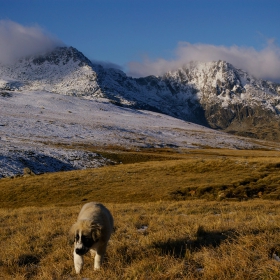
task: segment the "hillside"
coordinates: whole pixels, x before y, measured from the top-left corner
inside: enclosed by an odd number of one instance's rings
[[[66,206],[78,204],[87,201],[96,200],[110,203],[147,202],[202,199],[222,201],[242,201],[250,199],[280,199],[279,151],[264,151],[216,149],[195,149],[178,152],[170,150],[146,149],[142,151],[116,151],[112,153],[100,152],[105,156],[122,161],[124,164],[106,166],[99,168],[52,173],[35,176],[27,176],[15,178],[5,178],[0,180],[0,204],[4,207],[19,207],[47,205],[55,205]]]
[[[0,128],[1,132],[0,141],[1,146],[0,163],[0,177],[13,176],[23,173],[24,168],[29,167],[35,174],[65,170],[81,169],[112,164],[112,161],[100,156],[99,150],[129,150],[136,151],[140,149],[155,148],[172,148],[178,151],[182,149],[190,149],[202,147],[210,147],[248,149],[266,147],[265,143],[254,143],[247,139],[233,136],[162,114],[149,111],[131,109],[117,106],[105,99],[93,100],[87,100],[76,97],[44,92],[13,91],[6,95],[0,95]]]

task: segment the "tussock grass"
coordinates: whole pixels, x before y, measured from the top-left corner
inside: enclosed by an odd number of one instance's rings
[[[280,279],[280,263],[273,257],[280,256],[280,202],[268,198],[278,199],[279,195],[280,165],[279,152],[218,150],[210,150],[182,151],[175,153],[169,150],[161,150],[159,154],[154,150],[134,152],[128,151],[119,151],[118,157],[126,160],[124,164],[88,170],[65,172],[0,180],[0,279],[99,279],[252,279]],[[110,209],[114,217],[116,229],[110,240],[103,268],[99,271],[93,271],[93,262],[90,256],[86,256],[84,270],[81,277],[77,277],[74,272],[71,241],[68,237],[69,229],[76,219],[82,205],[89,201],[100,201]],[[140,154],[133,162],[135,152]],[[105,152],[115,154],[117,150]]]
[[[279,239],[280,223],[280,202],[270,202],[259,200],[243,202],[212,202],[201,200],[193,201],[114,204],[106,204],[114,216],[116,229],[109,244],[103,268],[99,271],[93,271],[93,262],[90,255],[85,257],[85,268],[81,277],[93,279],[269,279],[280,279],[280,263],[273,259],[273,253],[279,254],[280,243]],[[6,209],[0,209],[1,225],[0,277],[7,279],[82,279],[75,276],[72,257],[73,248],[67,234],[70,227],[75,221],[81,205],[67,207],[27,207],[10,210]]]

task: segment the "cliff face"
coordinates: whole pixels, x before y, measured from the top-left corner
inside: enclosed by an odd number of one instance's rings
[[[166,78],[170,80],[175,84],[174,88],[180,84],[192,86],[196,91],[197,97],[197,101],[202,108],[204,120],[209,127],[223,130],[227,132],[239,135],[271,140],[280,140],[280,135],[279,131],[280,125],[279,113],[280,103],[280,85],[272,82],[256,79],[240,69],[236,69],[231,65],[223,61],[203,63],[192,63],[181,69],[167,74]]]

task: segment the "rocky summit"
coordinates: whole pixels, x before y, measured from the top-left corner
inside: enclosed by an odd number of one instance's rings
[[[197,62],[190,63],[175,71],[168,72],[162,76],[151,76],[139,78],[130,77],[120,70],[99,65],[92,62],[76,49],[72,47],[60,47],[51,52],[34,57],[26,57],[11,65],[0,65],[0,89],[1,95],[7,95],[13,91],[43,91],[66,95],[71,95],[89,99],[96,99],[105,98],[116,105],[137,109],[143,109],[163,113],[180,119],[238,135],[275,141],[280,139],[280,84],[255,78],[241,69],[237,69],[232,65],[224,61],[218,61],[205,63]]]

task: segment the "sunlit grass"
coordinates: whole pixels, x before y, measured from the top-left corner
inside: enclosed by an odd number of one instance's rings
[[[109,244],[106,258],[102,271],[93,272],[93,262],[89,255],[85,259],[85,268],[81,277],[96,279],[278,279],[280,275],[280,264],[272,258],[273,253],[279,254],[280,208],[280,202],[255,201],[239,202],[212,202],[201,200],[193,201],[138,203],[118,204],[110,203],[106,204],[114,216],[116,229]],[[4,209],[0,210],[1,226],[0,276],[13,279],[76,279],[72,259],[72,245],[68,238],[68,230],[75,221],[81,205],[65,207],[28,207],[10,210]]]
[[[268,198],[277,199],[280,193],[280,153],[267,151],[200,150],[175,152],[150,150],[137,152],[120,151],[119,153],[106,151],[108,156],[118,157],[124,164],[80,171],[62,172],[0,180],[0,247],[0,279],[82,279],[75,276],[72,255],[72,244],[68,237],[69,228],[75,221],[82,205],[89,201],[100,201],[108,207],[114,216],[116,229],[109,244],[103,268],[99,271],[93,272],[93,262],[89,255],[85,259],[85,268],[81,277],[93,279],[260,279],[280,279],[280,263],[273,258],[273,254],[280,256],[280,202]]]
[[[0,180],[0,202],[2,207],[16,207],[50,205],[73,205],[81,202],[95,200],[116,203],[139,202],[147,202],[163,200],[182,200],[198,198],[204,198],[212,200],[233,199],[239,200],[258,197],[280,199],[280,152],[258,151],[241,151],[211,150],[209,151],[196,151],[177,154],[164,153],[160,155],[160,160],[157,159],[158,154],[151,159],[153,153],[149,154],[147,161],[109,166],[96,169],[91,169],[79,171],[62,172],[10,179],[9,178]],[[134,154],[126,154],[132,160]],[[142,159],[147,154],[142,154]]]

